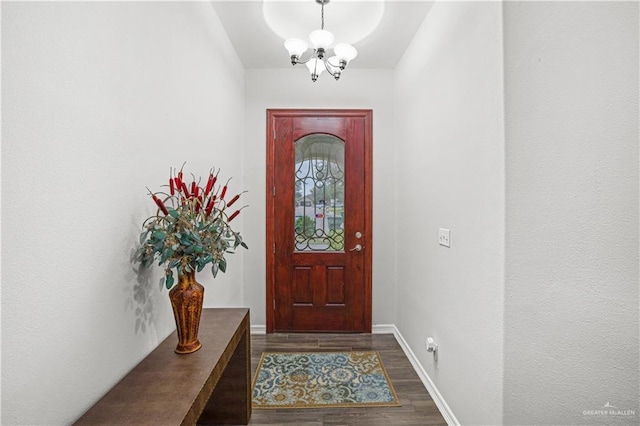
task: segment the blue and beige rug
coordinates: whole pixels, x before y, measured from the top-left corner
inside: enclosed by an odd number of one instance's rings
[[[350,352],[278,353],[263,353],[253,382],[253,408],[258,409],[351,407],[399,406],[396,395],[377,351]]]

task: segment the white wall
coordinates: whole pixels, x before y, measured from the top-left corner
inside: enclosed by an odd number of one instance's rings
[[[143,219],[154,210],[143,189],[164,183],[170,166],[187,161],[190,169],[204,174],[213,163],[234,179],[232,190],[249,189],[241,223],[250,251],[232,257],[228,274],[214,281],[203,273],[207,306],[250,305],[253,324],[265,324],[265,154],[266,108],[372,108],[374,115],[374,324],[395,323],[462,424],[601,423],[614,420],[584,414],[609,402],[621,408],[638,410],[638,208],[639,204],[638,141],[638,5],[634,3],[436,3],[396,71],[350,69],[337,84],[325,75],[312,85],[305,70],[246,70],[246,75],[209,3],[2,3],[3,144],[2,155],[2,424],[51,424],[72,422],[167,335],[174,327],[165,290],[158,290],[159,269],[138,280],[129,261]],[[438,363],[423,349],[426,336],[434,336],[441,350]],[[451,249],[436,245],[438,227],[451,228]]]
[[[373,245],[373,324],[388,324],[394,322],[393,289],[395,278],[392,254],[395,250],[393,192],[394,167],[393,158],[393,143],[392,70],[371,70],[347,69],[338,83],[327,75],[321,75],[317,82],[312,83],[307,70],[304,66],[297,66],[301,69],[246,69],[245,152],[244,162],[246,187],[250,189],[251,209],[245,216],[244,228],[246,235],[251,235],[250,249],[246,254],[244,301],[251,309],[252,325],[266,325],[265,302],[265,253],[266,123],[266,108],[312,108],[339,109],[360,108],[373,110]]]
[[[187,161],[187,168],[199,174],[207,173],[211,165],[222,166],[225,176],[235,176],[234,190],[241,189],[244,116],[244,71],[210,4],[203,2],[173,3],[119,2],[18,2],[2,4],[2,105],[3,109],[2,174],[2,424],[62,424],[72,422],[175,328],[166,290],[159,291],[160,268],[138,280],[128,257],[136,245],[142,220],[154,210],[144,186],[157,190],[167,180],[169,168]],[[203,273],[198,279],[206,286],[206,306],[242,304],[242,254],[230,260],[228,275],[214,281]]]
[[[396,184],[395,218],[396,252],[396,314],[395,323],[461,424],[500,424],[502,420],[503,327],[504,161],[502,50],[502,11],[500,2],[436,2],[395,70],[394,81]],[[426,351],[424,343],[427,336],[432,336],[440,346],[438,363]],[[451,248],[438,246],[438,227],[451,230]]]
[[[638,148],[639,14],[637,2],[508,2],[504,5],[507,215],[506,242],[504,419],[507,424],[637,424],[640,418],[638,384],[638,309],[639,305],[638,244]],[[608,401],[620,409],[636,410],[636,416],[602,416],[587,413],[602,409]]]

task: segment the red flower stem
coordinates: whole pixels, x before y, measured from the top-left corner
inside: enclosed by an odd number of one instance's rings
[[[154,194],[152,194],[152,197],[157,206],[159,207],[162,212],[166,215],[168,214],[168,210],[167,209],[164,205],[162,201]]]
[[[208,196],[212,189],[214,184],[214,175],[211,173],[210,173],[205,190],[205,196]]]
[[[231,199],[231,200],[227,205],[227,207],[231,207],[240,197],[240,194],[237,195]]]
[[[205,212],[208,217],[211,213],[215,203],[215,196],[214,196],[210,198],[207,204],[205,211]]]
[[[241,209],[237,210],[229,217],[228,222],[230,222],[236,217],[240,214],[240,210]]]

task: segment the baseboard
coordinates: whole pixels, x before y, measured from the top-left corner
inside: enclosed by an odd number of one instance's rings
[[[251,325],[250,328],[250,333],[253,334],[258,335],[262,335],[266,334],[266,325]]]
[[[399,333],[395,325],[391,324],[379,324],[377,325],[373,325],[372,328],[372,334],[394,334],[394,336]]]
[[[453,426],[460,426],[459,422],[444,399],[431,379],[400,332],[394,324],[383,324],[379,325],[373,325],[372,334],[393,334],[418,375],[422,382],[434,401],[448,425]]]

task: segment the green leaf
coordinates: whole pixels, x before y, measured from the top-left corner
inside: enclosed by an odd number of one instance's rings
[[[171,272],[167,275],[165,284],[167,289],[171,289],[172,285],[173,287],[174,281],[173,275]]]
[[[241,241],[241,246],[245,248],[246,249],[248,249],[248,247],[246,243],[242,242]]]
[[[178,218],[179,216],[179,212],[174,209],[167,209],[170,216],[174,218]]]
[[[149,233],[149,230],[146,230],[146,231],[140,234],[140,244],[144,244],[145,241]]]
[[[164,240],[166,236],[166,233],[163,231],[154,231],[152,235],[154,238],[160,240]]]
[[[227,264],[225,259],[223,258],[219,260],[219,268],[224,274],[226,271]]]
[[[217,274],[219,268],[217,264],[217,263],[214,262],[212,265],[212,274],[214,278],[218,275]]]
[[[198,242],[201,242],[201,240],[198,234],[194,232],[190,232],[190,235],[192,239]]]
[[[160,260],[160,264],[164,263],[164,262],[172,256],[173,256],[174,251],[170,248],[166,248],[162,253],[161,259]]]

